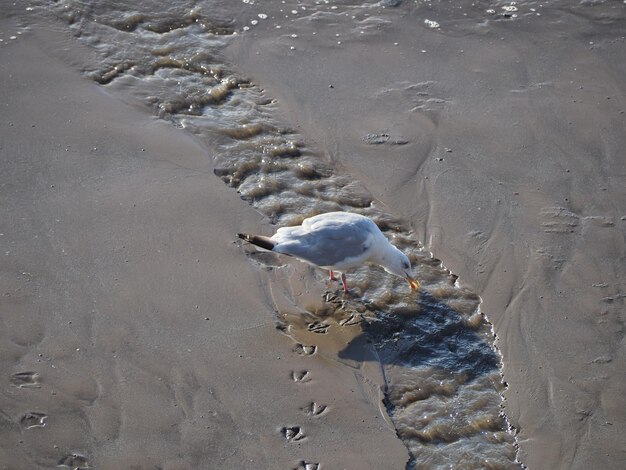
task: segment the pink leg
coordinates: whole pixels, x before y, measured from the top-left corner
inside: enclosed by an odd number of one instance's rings
[[[332,270],[329,270],[330,277],[328,278],[332,281],[336,280],[335,279],[334,274]]]
[[[343,286],[344,293],[348,293],[348,289],[346,281],[346,277],[344,273],[342,271],[341,275],[341,279]]]

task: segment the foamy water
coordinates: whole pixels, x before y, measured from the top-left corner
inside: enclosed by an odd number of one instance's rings
[[[400,438],[405,442],[412,456],[411,468],[507,468],[517,466],[515,437],[503,413],[501,393],[504,388],[491,326],[480,311],[480,296],[458,285],[455,278],[414,239],[406,223],[385,211],[368,190],[352,176],[339,172],[322,150],[311,145],[305,136],[277,118],[280,105],[260,87],[239,74],[236,65],[225,63],[223,49],[254,28],[272,29],[285,53],[297,53],[302,48],[340,47],[347,41],[357,41],[393,26],[394,16],[417,10],[424,19],[417,27],[433,29],[433,35],[454,29],[478,31],[487,21],[536,21],[555,18],[554,10],[546,13],[542,2],[444,2],[384,0],[379,2],[234,0],[194,2],[101,2],[66,1],[40,7],[64,19],[80,40],[97,50],[100,60],[83,65],[87,75],[110,90],[149,106],[155,114],[198,136],[210,150],[217,176],[277,225],[297,224],[307,216],[334,210],[353,211],[372,217],[391,240],[410,256],[423,287],[418,297],[408,294],[405,284],[377,270],[362,268],[350,276],[354,295],[341,307],[365,318],[362,331],[375,343],[388,385],[386,404]],[[598,14],[612,7],[603,1],[598,9],[590,11],[583,4],[575,6],[581,14]],[[339,354],[349,358],[349,349]],[[455,21],[449,20],[454,9]]]

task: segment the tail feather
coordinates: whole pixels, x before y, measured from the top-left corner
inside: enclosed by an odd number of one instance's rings
[[[261,248],[272,251],[276,244],[269,237],[260,235],[253,235],[238,233],[238,237]]]

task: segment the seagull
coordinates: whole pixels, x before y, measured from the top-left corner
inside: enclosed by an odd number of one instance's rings
[[[348,292],[345,273],[350,269],[366,263],[377,264],[384,268],[388,273],[405,278],[412,290],[420,288],[420,284],[413,276],[410,262],[407,256],[389,242],[375,223],[369,218],[358,214],[346,212],[328,212],[305,219],[300,226],[280,227],[272,237],[239,233],[238,237],[263,249],[294,257],[309,264],[329,270],[331,280],[335,280],[334,273],[340,272],[344,293]]]

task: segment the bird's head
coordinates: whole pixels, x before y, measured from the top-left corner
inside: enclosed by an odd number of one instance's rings
[[[381,265],[388,273],[405,278],[409,284],[412,290],[418,289],[420,287],[420,283],[414,278],[410,262],[407,256],[398,249],[392,245],[389,245],[389,248],[383,257]]]

